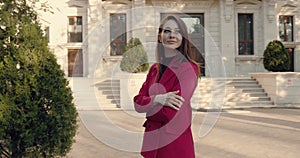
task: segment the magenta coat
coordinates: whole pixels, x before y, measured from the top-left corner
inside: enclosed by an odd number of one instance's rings
[[[143,84],[139,92],[139,94],[134,97],[135,109],[137,112],[146,113],[146,120],[144,124],[145,130],[141,154],[146,158],[195,158],[193,139],[191,129],[192,110],[191,108],[190,101],[198,81],[198,69],[197,65],[191,62],[183,62],[179,61],[179,54],[177,56],[173,58],[168,67],[163,74],[159,82],[158,81],[158,75],[159,71],[157,69],[156,64],[152,65],[147,75],[146,81]],[[180,90],[179,95],[185,99],[183,106],[177,111],[166,106],[157,105],[153,103],[154,95],[161,94],[168,92]]]

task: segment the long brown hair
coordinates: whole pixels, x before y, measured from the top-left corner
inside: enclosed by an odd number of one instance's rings
[[[176,49],[185,57],[181,59],[181,62],[186,61],[192,62],[196,64],[198,67],[198,72],[199,70],[199,63],[196,62],[195,59],[192,59],[191,49],[191,45],[188,32],[187,27],[183,20],[177,16],[175,15],[167,15],[161,22],[161,23],[159,27],[158,35],[160,35],[162,33],[163,29],[163,27],[167,21],[172,20],[173,20],[177,23],[182,37],[182,41],[181,45],[177,48]],[[162,43],[158,40],[156,51],[156,55],[157,65],[158,71],[160,67],[160,62],[161,64],[165,57],[164,47]]]

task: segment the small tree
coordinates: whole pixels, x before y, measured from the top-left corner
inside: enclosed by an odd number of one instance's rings
[[[123,57],[120,66],[122,71],[125,71],[133,73],[143,72],[148,70],[149,66],[147,54],[144,47],[141,42],[138,38],[131,38],[126,46],[125,45]]]
[[[73,103],[72,93],[67,81],[64,77],[64,73],[60,68],[55,57],[49,50],[47,46],[47,40],[43,37],[43,33],[37,19],[37,15],[35,11],[27,5],[25,0],[0,0],[0,84],[0,157],[11,157],[15,158],[26,157],[54,157],[66,155],[71,148],[76,133],[77,125],[76,121],[77,115],[76,109]]]
[[[290,60],[289,55],[286,51],[284,46],[280,41],[276,40],[269,42],[264,52],[264,58],[263,63],[266,70],[276,72],[281,72],[288,71],[290,67]]]

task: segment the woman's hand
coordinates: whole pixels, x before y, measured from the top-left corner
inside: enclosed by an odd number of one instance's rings
[[[178,95],[176,95],[180,92],[178,90],[176,91],[170,92],[163,94],[156,95],[154,99],[154,102],[162,104],[163,106],[167,106],[176,110],[179,110],[182,105],[183,105],[184,99],[184,98]]]

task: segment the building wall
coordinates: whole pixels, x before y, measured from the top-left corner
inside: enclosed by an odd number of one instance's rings
[[[300,72],[300,14],[299,10],[300,4],[299,0],[293,1],[292,0],[286,1],[281,0],[276,3],[275,10],[276,14],[277,12],[276,19],[278,20],[279,15],[288,15],[293,16],[294,22],[294,42],[284,42],[285,47],[294,49],[294,66],[295,72]],[[279,36],[278,31],[279,33],[278,27],[276,28],[277,38],[279,38]]]
[[[109,16],[113,13],[126,13],[127,29],[127,41],[132,37],[137,37],[141,39],[147,51],[150,63],[155,62],[155,55],[154,55],[157,37],[157,30],[160,20],[160,13],[204,13],[205,43],[206,75],[213,77],[223,77],[246,76],[252,72],[262,72],[266,71],[263,66],[262,61],[263,52],[269,42],[275,39],[279,39],[278,21],[279,15],[292,15],[294,19],[294,42],[288,42],[284,43],[286,47],[294,49],[294,71],[300,72],[300,27],[299,1],[291,0],[287,1],[279,0],[209,0],[188,0],[175,2],[170,0],[114,0],[113,2],[109,0],[104,1],[98,0],[66,0],[62,1],[50,0],[48,2],[52,7],[53,14],[49,13],[40,12],[41,21],[44,26],[49,26],[50,30],[50,40],[49,45],[56,55],[64,71],[68,74],[68,49],[83,49],[83,76],[101,78],[110,77],[112,73],[120,71],[118,67],[118,63],[122,56],[110,56],[110,21]],[[253,14],[254,29],[254,55],[238,55],[238,34],[237,29],[238,25],[237,16],[240,13],[249,13]],[[67,38],[68,16],[82,16],[83,20],[83,42],[77,43],[68,43]]]

